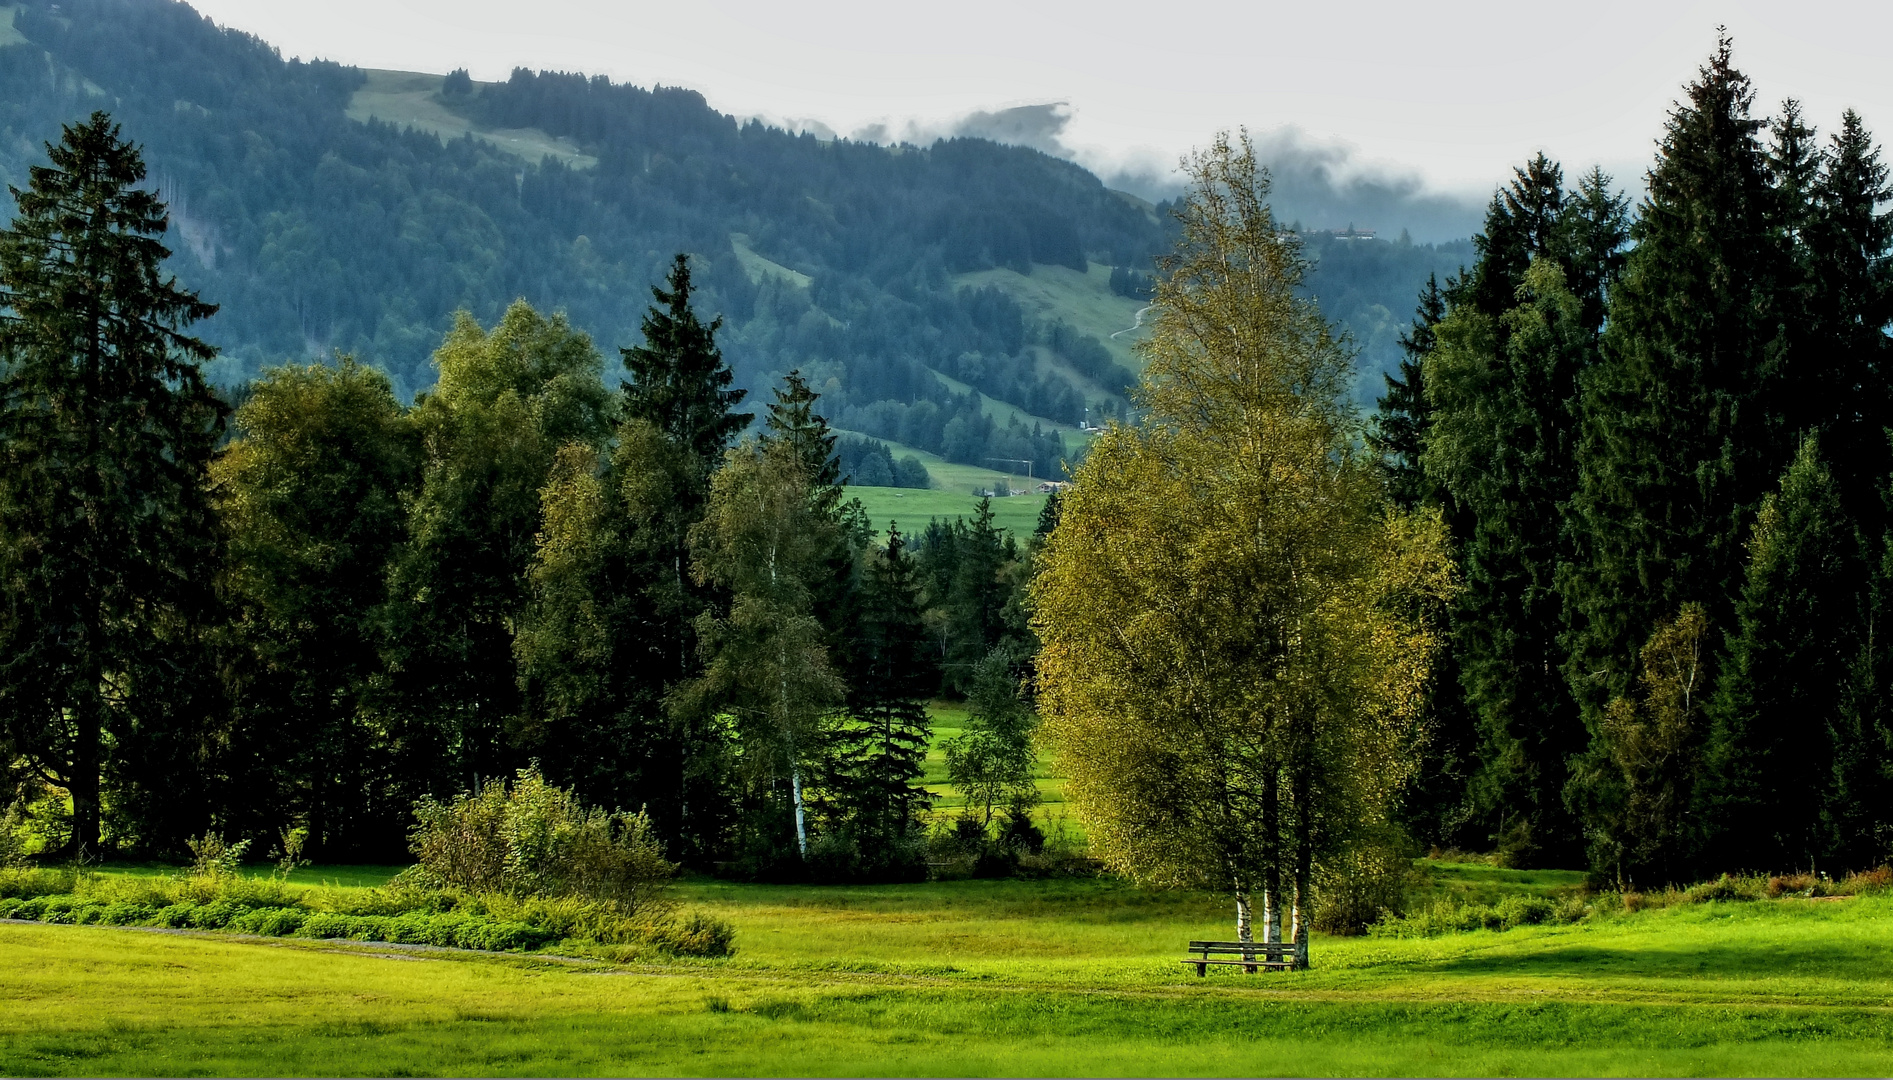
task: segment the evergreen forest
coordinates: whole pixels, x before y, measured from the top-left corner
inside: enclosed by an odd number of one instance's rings
[[[1075,778],[1095,807],[1136,788],[1100,844],[1136,876],[1196,842],[1168,816],[1202,776],[1176,771],[1159,688],[1242,723],[1312,687],[1306,728],[1255,768],[1271,819],[1262,921],[1291,910],[1305,946],[1310,896],[1424,846],[1494,851],[1511,867],[1582,867],[1622,888],[1738,872],[1870,868],[1893,854],[1893,644],[1877,627],[1893,598],[1893,226],[1887,168],[1863,119],[1848,111],[1823,133],[1792,99],[1764,114],[1724,39],[1671,111],[1639,202],[1600,170],[1521,162],[1466,245],[1373,241],[1277,224],[1246,139],[1196,159],[1202,185],[1174,204],[1140,205],[1057,158],[974,139],[893,148],[815,139],[715,114],[697,94],[542,72],[481,86],[457,72],[429,94],[481,125],[538,131],[562,150],[530,163],[488,142],[349,117],[372,73],[290,60],[169,0],[25,2],[0,53],[0,114],[16,212],[0,239],[0,731],[10,829],[46,855],[179,854],[195,837],[304,835],[322,862],[399,860],[419,806],[529,773],[589,804],[640,812],[670,860],[743,878],[924,879],[929,701],[965,701],[968,727],[945,750],[968,841],[996,858],[1039,844],[1032,770],[1041,749],[1096,768]],[[926,486],[925,469],[889,442],[969,463],[1016,457],[1076,480],[1025,538],[970,520],[870,522],[852,484]],[[989,282],[1065,271],[1154,316],[1134,351]],[[1238,553],[1261,538],[1321,573],[1286,584]],[[1371,415],[1356,400],[1386,341],[1399,349]],[[1174,652],[1092,663],[1137,635]],[[1257,343],[1269,363],[1195,375]],[[1243,285],[1216,278],[1220,250],[1240,251]],[[1397,337],[1384,326],[1389,296],[1417,313]],[[1229,514],[1236,543],[1191,544]],[[1110,419],[1087,459],[1076,426]]]

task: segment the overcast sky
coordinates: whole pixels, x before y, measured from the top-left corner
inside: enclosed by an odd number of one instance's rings
[[[478,80],[502,79],[515,66],[604,73],[621,82],[690,86],[721,111],[834,130],[935,134],[971,113],[1060,102],[1067,108],[1011,113],[1023,141],[1056,139],[1069,155],[1101,172],[1170,170],[1178,155],[1224,128],[1246,125],[1258,135],[1294,127],[1300,134],[1274,144],[1323,147],[1341,169],[1414,177],[1433,192],[1482,195],[1534,150],[1545,149],[1575,171],[1596,162],[1629,181],[1646,166],[1666,108],[1712,47],[1719,22],[1735,35],[1738,64],[1755,79],[1765,111],[1785,95],[1799,97],[1824,131],[1850,105],[1880,131],[1893,130],[1893,3],[1804,0],[1794,3],[1591,0],[1587,3],[1173,0],[1135,5],[1114,0],[971,0],[926,4],[845,0],[191,0],[218,22],[256,33],[290,56],[323,57],[361,66],[442,72],[464,65]]]

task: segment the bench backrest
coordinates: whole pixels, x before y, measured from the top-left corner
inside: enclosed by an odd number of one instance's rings
[[[1269,958],[1290,956],[1296,952],[1296,944],[1292,942],[1262,942],[1198,941],[1194,940],[1189,943],[1188,951],[1209,954],[1219,954],[1228,953]]]

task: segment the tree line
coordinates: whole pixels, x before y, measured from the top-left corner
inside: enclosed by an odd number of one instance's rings
[[[1444,516],[1462,584],[1442,623],[1449,645],[1429,685],[1433,744],[1408,805],[1411,828],[1433,844],[1499,849],[1519,865],[1583,865],[1619,883],[1656,884],[1725,871],[1839,870],[1885,859],[1893,836],[1893,717],[1888,714],[1886,607],[1893,558],[1889,253],[1893,251],[1887,168],[1861,118],[1850,110],[1824,141],[1793,99],[1765,120],[1725,38],[1671,113],[1636,212],[1595,168],[1569,184],[1557,163],[1537,155],[1493,198],[1471,268],[1423,292],[1399,375],[1389,377],[1373,433],[1395,502]]]
[[[216,309],[165,273],[167,209],[142,183],[146,167],[108,115],[73,124],[16,196],[20,213],[0,239],[0,747],[11,792],[51,851],[174,853],[200,832],[251,838],[306,828],[308,854],[325,859],[397,857],[415,807],[533,767],[589,804],[644,811],[672,858],[763,874],[910,875],[925,872],[918,836],[930,698],[945,691],[982,699],[958,752],[963,774],[994,773],[1002,805],[1020,790],[1018,677],[1031,645],[1018,599],[1029,555],[985,511],[875,541],[809,382],[791,371],[756,425],[716,340],[721,323],[696,315],[690,261],[675,257],[610,390],[599,349],[565,319],[517,301],[490,327],[463,313],[435,351],[436,386],[405,406],[385,374],[352,360],[271,368],[228,402],[203,376],[213,350],[188,331]]]

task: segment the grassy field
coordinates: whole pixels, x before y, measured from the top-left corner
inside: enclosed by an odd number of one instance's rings
[[[880,539],[884,542],[890,520],[898,524],[904,535],[912,536],[923,530],[931,519],[950,521],[957,518],[972,519],[979,499],[968,491],[927,490],[899,488],[849,486],[847,495],[861,500]],[[992,499],[991,503],[995,527],[1008,531],[1022,544],[1032,536],[1047,498],[1042,494]]]
[[[351,96],[346,115],[360,122],[373,117],[389,123],[425,131],[449,141],[469,134],[521,159],[536,163],[548,156],[572,167],[585,168],[596,164],[596,159],[586,154],[570,139],[556,137],[537,129],[498,129],[475,123],[444,104],[438,95],[445,76],[411,72],[369,69],[364,84]]]
[[[1111,267],[1092,262],[1084,274],[1064,266],[1034,265],[1029,275],[1008,269],[992,269],[960,275],[953,280],[956,288],[992,287],[1008,294],[1032,317],[1063,320],[1076,329],[1099,338],[1116,361],[1134,373],[1142,370],[1143,362],[1131,347],[1147,333],[1138,327],[1137,313],[1144,303],[1112,293],[1109,283]]]
[[[1893,898],[1714,903],[1640,912],[1569,927],[1484,931],[1423,940],[1315,939],[1313,972],[1251,976],[1224,972],[1199,981],[1176,961],[1187,938],[1229,934],[1227,905],[1219,896],[1138,890],[1114,881],[1073,879],[833,888],[684,883],[685,900],[735,922],[739,954],[731,960],[629,966],[288,940],[249,940],[80,926],[0,925],[0,1071],[10,1075],[83,1074],[731,1074],[1886,1075],[1893,1067]],[[1558,883],[1485,867],[1435,867],[1440,889],[1548,890]]]

